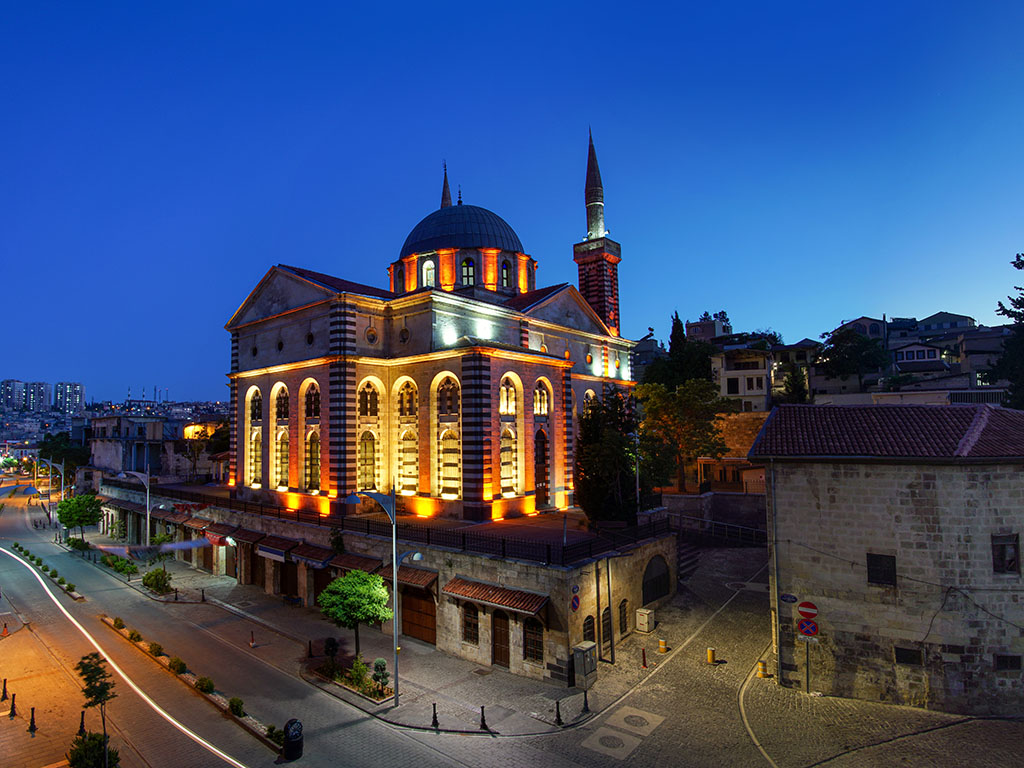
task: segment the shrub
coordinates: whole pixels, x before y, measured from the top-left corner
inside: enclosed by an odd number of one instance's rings
[[[156,569],[148,572],[143,576],[143,585],[154,592],[160,594],[165,594],[170,591],[171,574],[161,569]]]
[[[68,592],[75,592],[77,586],[73,583],[68,582],[65,587]]]
[[[91,546],[88,542],[78,538],[71,538],[66,542],[68,547],[75,550],[84,551],[91,549]]]
[[[157,642],[149,642],[149,653],[155,657],[163,656],[163,649],[161,644]]]
[[[228,705],[229,710],[235,717],[243,717],[245,714],[244,707],[244,703],[242,699],[238,697],[233,697],[229,700]]]
[[[57,570],[53,568],[50,569],[50,574],[51,578],[58,578],[59,575]]]
[[[138,631],[133,629],[128,633],[128,639],[133,642],[137,642],[142,641],[143,637]]]
[[[198,679],[195,684],[196,689],[205,694],[213,693],[215,688],[214,683],[211,678],[203,676]]]
[[[76,735],[67,754],[68,763],[71,768],[92,768],[104,765],[104,738],[102,733],[91,733]],[[108,745],[106,765],[110,768],[117,768],[120,764],[118,750]]]
[[[373,670],[372,679],[379,687],[382,696],[390,678],[390,675],[387,669],[387,661],[383,658],[376,658],[373,663]]]
[[[48,573],[50,569],[49,568],[48,566],[42,564],[41,569],[43,573]]]
[[[368,668],[359,654],[353,661],[349,673],[349,678],[352,686],[359,690],[362,690],[367,680],[368,672]]]
[[[114,628],[119,630],[124,628],[125,624],[120,617],[115,617],[113,624]]]
[[[16,551],[20,551],[21,547],[21,546],[18,542],[14,542],[13,547]]]
[[[276,729],[274,725],[268,725],[266,728],[266,737],[279,746],[284,746],[285,735],[284,731]]]
[[[173,657],[169,660],[168,667],[174,674],[183,674],[187,669],[185,662],[179,657]]]
[[[57,581],[60,586],[64,586],[65,582],[65,581],[64,577],[59,577]]]

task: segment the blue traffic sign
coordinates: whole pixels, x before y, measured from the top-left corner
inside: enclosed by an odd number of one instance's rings
[[[798,622],[798,630],[802,636],[812,637],[818,634],[818,626],[815,621],[808,619],[803,619]]]
[[[784,593],[779,596],[779,598],[782,602],[789,603],[795,603],[798,599],[795,595]]]

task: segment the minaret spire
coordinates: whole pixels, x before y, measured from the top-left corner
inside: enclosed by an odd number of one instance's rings
[[[604,210],[603,189],[598,162],[591,132],[590,136],[585,188],[585,199],[587,218],[587,240],[604,237],[606,233],[604,225]]]
[[[443,164],[444,173],[442,194],[440,207],[443,208],[451,207],[452,203],[448,178],[447,175],[446,161]]]

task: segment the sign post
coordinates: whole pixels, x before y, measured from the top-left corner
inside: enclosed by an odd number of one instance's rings
[[[801,637],[805,641],[805,692],[810,694],[810,679],[811,675],[810,662],[810,648],[811,642],[816,640],[816,636],[819,630],[817,622],[808,617],[800,620],[797,624],[798,631]],[[808,613],[812,616],[817,616],[817,609],[813,603],[803,602],[798,607],[798,611],[806,617]]]

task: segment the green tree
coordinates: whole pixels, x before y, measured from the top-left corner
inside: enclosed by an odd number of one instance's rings
[[[66,475],[65,486],[70,487],[77,469],[88,464],[90,460],[90,451],[88,447],[71,442],[69,433],[65,431],[56,434],[46,433],[38,443],[39,451],[38,455],[49,460],[58,465],[63,462]]]
[[[383,622],[391,619],[393,614],[388,605],[389,596],[380,575],[367,573],[359,570],[353,570],[331,581],[317,598],[322,615],[337,625],[354,631],[356,655],[360,653],[359,624]]]
[[[856,375],[858,382],[858,391],[864,392],[864,375],[876,372],[889,362],[889,355],[883,348],[879,340],[870,338],[850,328],[841,328],[829,333],[823,334],[824,344],[818,352],[815,363],[827,376],[845,381],[851,376]]]
[[[698,378],[711,380],[711,357],[715,351],[713,345],[701,340],[686,339],[685,327],[676,311],[671,319],[671,326],[668,356],[654,360],[647,366],[644,376],[644,383],[660,383],[671,389],[688,380]]]
[[[90,732],[83,734],[78,734],[73,741],[67,755],[69,768],[116,768],[120,765],[119,752],[116,748],[105,747],[104,734]]]
[[[997,313],[1012,320],[1011,333],[1005,340],[1000,355],[986,374],[986,380],[992,383],[998,380],[1008,380],[1009,390],[1006,404],[1011,408],[1024,409],[1024,288],[1014,285],[1017,295],[1007,297],[1008,305],[998,301]],[[1024,253],[1017,253],[1011,264],[1016,270],[1024,270]]]
[[[3,469],[15,468],[19,466],[18,460],[12,456],[5,456],[0,463]]]
[[[658,442],[670,447],[677,462],[680,489],[685,489],[686,465],[700,457],[720,458],[727,448],[717,423],[718,414],[731,409],[731,404],[718,396],[718,389],[710,380],[692,379],[671,390],[659,384],[642,384],[637,387],[637,395],[643,407],[644,414],[642,430]]]
[[[85,708],[99,707],[103,732],[104,764],[109,768],[109,750],[105,716],[105,710],[106,704],[117,696],[111,677],[105,666],[106,660],[98,653],[94,652],[81,658],[76,667],[77,671],[83,682],[85,703]]]
[[[601,400],[595,399],[586,404],[579,418],[579,432],[576,445],[574,480],[576,502],[583,509],[591,525],[608,520],[627,522],[635,518],[636,510],[635,490],[635,440],[632,436],[637,428],[635,417],[621,393],[615,392]]]
[[[84,526],[97,524],[101,517],[101,503],[97,497],[90,494],[71,497],[63,500],[57,506],[58,520],[69,529],[79,526],[82,540],[84,541]]]
[[[781,394],[777,398],[778,402],[793,404],[802,404],[807,402],[809,397],[805,373],[805,369],[792,363],[785,363],[780,367],[784,377]]]

